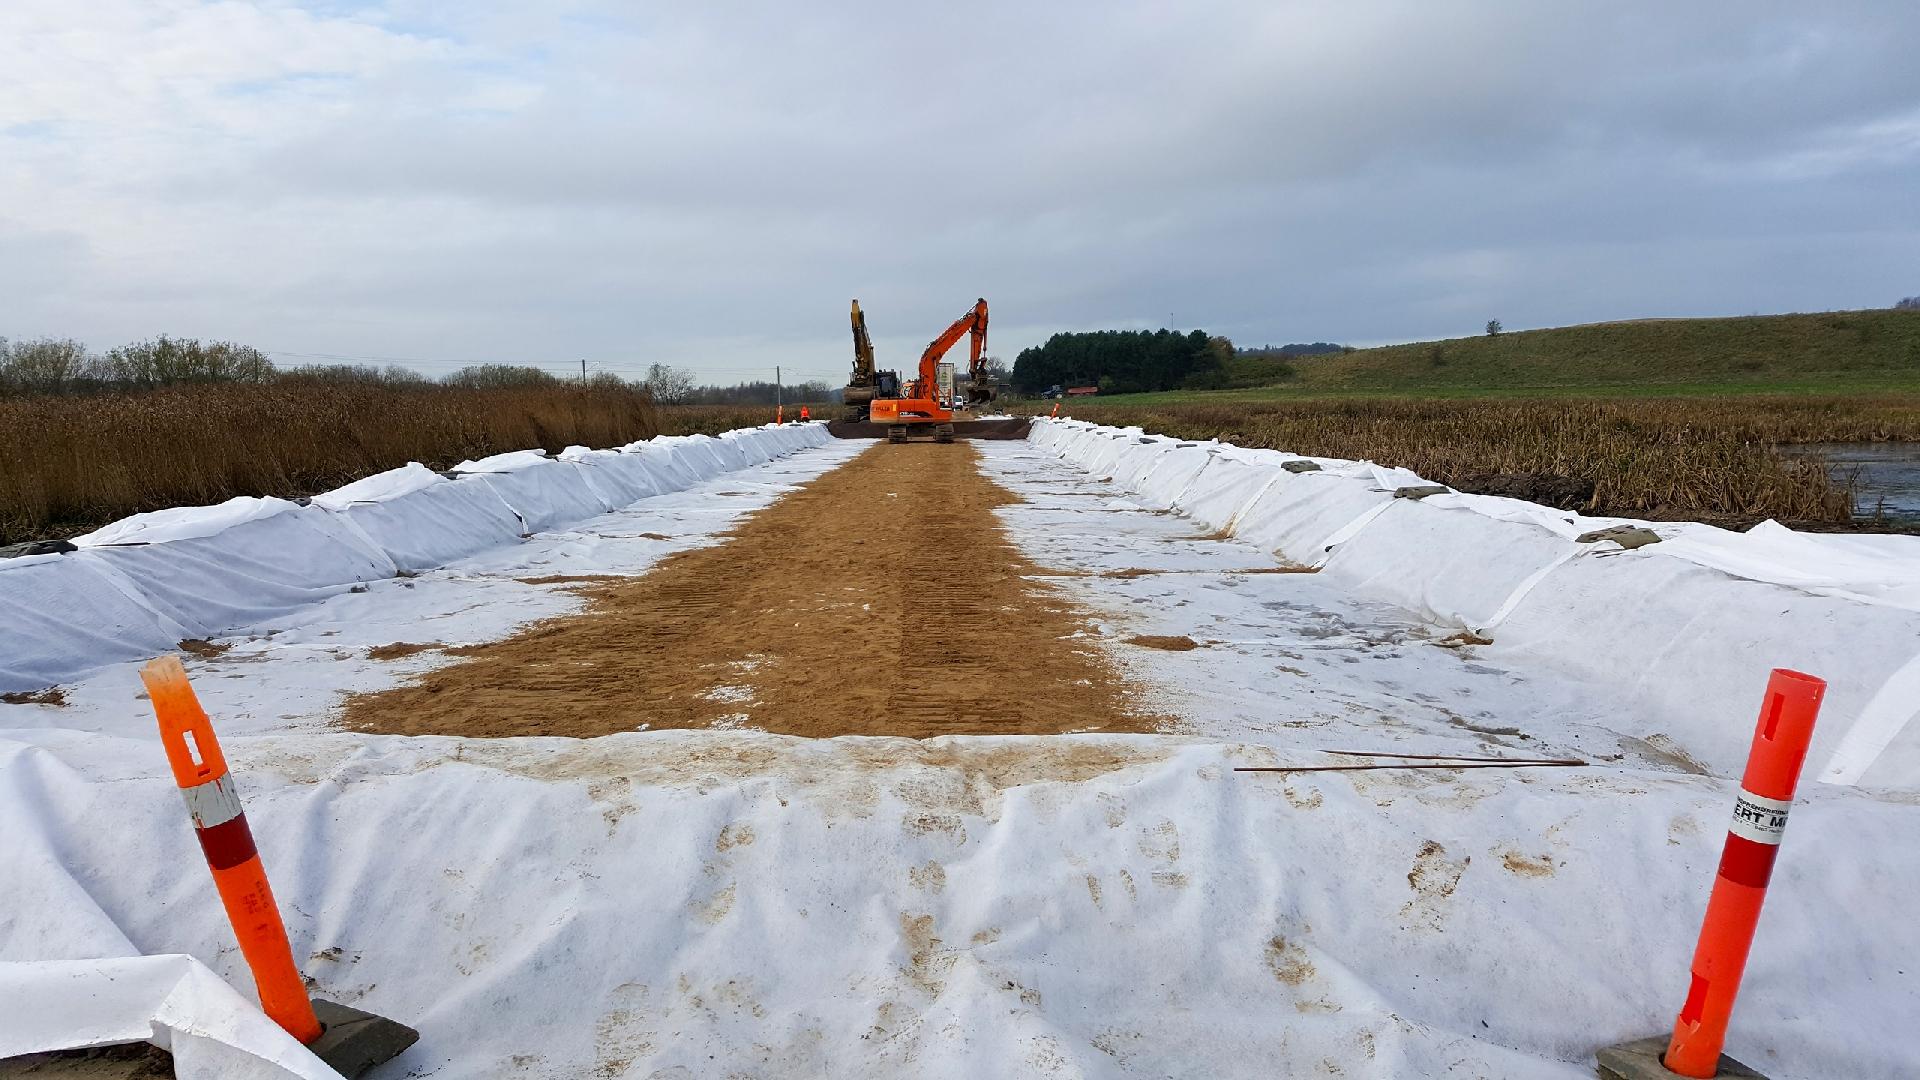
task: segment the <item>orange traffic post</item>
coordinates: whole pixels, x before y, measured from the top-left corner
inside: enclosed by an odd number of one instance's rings
[[[242,953],[254,977],[264,1012],[303,1044],[314,1044],[323,1031],[294,961],[288,937],[219,743],[177,657],[167,656],[148,663],[140,672],[157,716],[162,743]]]
[[[776,412],[776,418],[775,423],[777,427],[784,423],[784,405],[777,405]]]
[[[1060,406],[1060,403],[1056,400],[1052,408],[1049,419],[1058,418]]]
[[[808,406],[803,404],[800,408],[800,414],[799,418],[801,422],[810,422],[810,411]]]
[[[1775,669],[1770,678],[1692,966],[1690,988],[1662,1061],[1668,1071],[1685,1077],[1706,1078],[1717,1076],[1726,1031],[1826,685],[1822,679],[1786,669]]]

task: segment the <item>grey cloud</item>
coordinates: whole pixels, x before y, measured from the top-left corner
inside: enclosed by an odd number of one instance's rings
[[[515,359],[534,349],[642,364],[654,356],[729,371],[786,357],[810,370],[843,368],[845,298],[859,294],[891,359],[902,362],[976,294],[995,302],[995,350],[1010,353],[1056,329],[1179,321],[1255,342],[1324,338],[1371,341],[1464,332],[1497,315],[1513,327],[1629,316],[1879,304],[1909,292],[1919,217],[1909,179],[1920,145],[1920,71],[1904,50],[1920,33],[1920,9],[1893,3],[1564,5],[1384,2],[894,6],[569,4],[559,9],[411,1],[316,10],[320,19],[359,19],[337,48],[308,47],[268,92],[179,97],[181,116],[118,126],[110,108],[76,120],[93,140],[0,171],[1,220],[25,220],[83,237],[88,279],[57,310],[84,336],[154,315],[123,297],[166,295],[174,331],[258,335],[269,345],[313,351]],[[183,265],[167,276],[147,257],[156,246],[178,251]]]

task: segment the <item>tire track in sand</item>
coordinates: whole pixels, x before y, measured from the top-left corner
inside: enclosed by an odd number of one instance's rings
[[[1011,734],[1152,730],[1159,719],[1129,705],[1130,690],[1090,636],[1068,639],[1087,619],[1050,585],[1025,576],[1041,572],[1010,543],[992,508],[1020,501],[978,471],[976,449],[964,443],[878,445],[739,522],[719,544],[674,554],[642,576],[591,586],[586,611],[533,625],[510,639],[463,650],[466,661],[427,673],[416,684],[349,698],[343,723],[358,730],[406,734],[594,736],[643,728],[748,727],[801,736]]]

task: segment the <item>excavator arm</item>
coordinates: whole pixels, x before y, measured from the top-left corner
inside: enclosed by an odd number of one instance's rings
[[[920,360],[917,378],[910,397],[929,398],[933,396],[938,363],[963,335],[971,335],[969,376],[977,382],[982,376],[981,360],[985,344],[988,321],[988,303],[982,298],[928,345]]]
[[[850,386],[871,386],[875,372],[875,355],[867,329],[863,313],[856,298],[851,305],[851,321],[855,355]]]

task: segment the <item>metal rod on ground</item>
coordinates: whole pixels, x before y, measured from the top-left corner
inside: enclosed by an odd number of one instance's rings
[[[1519,759],[1437,754],[1415,754],[1366,751],[1324,750],[1318,752],[1337,755],[1418,760],[1447,761],[1501,762],[1525,761],[1532,762],[1549,760],[1556,761],[1573,759]]]
[[[1585,767],[1586,761],[1568,759],[1563,760],[1515,761],[1466,761],[1453,763],[1437,762],[1420,762],[1405,764],[1386,763],[1370,765],[1236,767],[1233,772],[1260,772],[1293,773],[1347,771],[1467,769],[1540,767]]]

